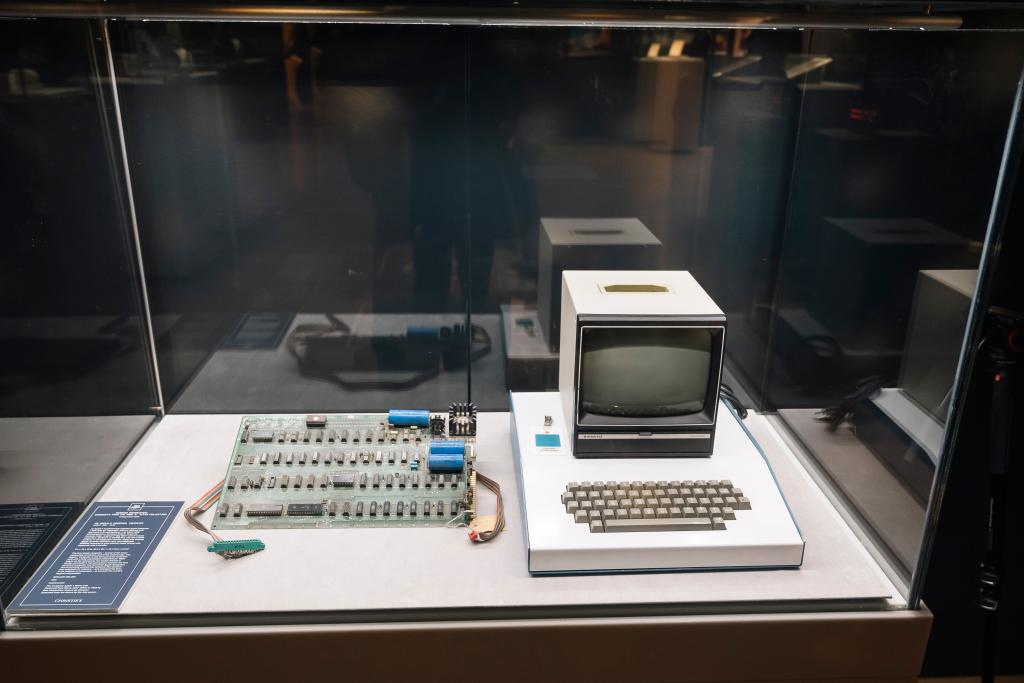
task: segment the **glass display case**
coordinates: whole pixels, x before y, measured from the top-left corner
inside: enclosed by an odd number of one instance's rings
[[[0,600],[9,632],[143,626],[180,627],[518,620],[856,614],[856,618],[925,614],[919,600],[958,416],[961,384],[989,252],[1001,174],[1018,114],[1024,42],[992,7],[931,11],[912,3],[809,14],[708,5],[681,16],[672,4],[510,8],[216,5],[187,2],[176,5],[41,3],[0,10],[0,127],[8,241],[3,253],[0,457]],[[510,392],[557,391],[563,272],[574,270],[689,270],[728,319],[723,378],[734,414],[771,467],[806,544],[798,569],[549,577],[530,576],[509,425]],[[502,485],[507,529],[484,547],[452,529],[266,529],[262,554],[226,563],[205,549],[204,537],[176,517],[116,612],[11,610],[17,594],[83,511],[94,501],[193,501],[224,476],[244,416],[380,413],[396,407],[441,412],[462,401],[476,405],[478,468]],[[494,502],[480,493],[481,514],[493,512]]]

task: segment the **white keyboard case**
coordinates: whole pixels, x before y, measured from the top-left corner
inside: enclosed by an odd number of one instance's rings
[[[593,573],[735,569],[796,568],[802,563],[804,542],[772,472],[761,451],[732,411],[724,404],[720,406],[712,457],[583,459],[573,457],[557,392],[511,393],[511,429],[519,483],[530,574]],[[751,510],[736,511],[737,519],[726,521],[727,530],[592,533],[587,524],[575,523],[560,500],[568,482],[653,480],[655,481],[729,479],[751,500]],[[551,426],[545,427],[545,416],[551,417]],[[556,435],[559,446],[550,445]]]

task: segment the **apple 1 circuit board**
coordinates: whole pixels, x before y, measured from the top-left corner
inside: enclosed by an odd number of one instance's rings
[[[418,410],[393,410],[386,413],[322,415],[273,415],[249,416],[242,418],[213,523],[214,530],[444,526],[456,522],[470,522],[475,514],[475,411],[473,407],[471,430],[466,415],[449,417]]]

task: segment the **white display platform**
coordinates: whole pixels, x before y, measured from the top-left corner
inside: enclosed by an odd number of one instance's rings
[[[805,544],[768,465],[730,410],[724,404],[719,407],[713,454],[709,457],[574,458],[559,394],[549,393],[515,393],[511,394],[519,485],[523,492],[522,505],[526,513],[529,568],[532,573],[546,573],[755,568],[794,568],[801,564]],[[750,499],[752,510],[736,510],[736,520],[727,520],[725,530],[628,533],[594,533],[567,513],[560,497],[569,482],[652,480],[716,480],[729,479]],[[534,436],[538,434],[559,436],[560,447],[537,447]],[[552,425],[545,427],[545,416],[552,416]]]
[[[257,536],[267,543],[265,552],[228,562],[206,551],[208,539],[182,521],[172,525],[116,617],[20,617],[10,628],[45,628],[47,623],[86,624],[91,620],[168,625],[204,623],[214,614],[218,623],[265,623],[268,618],[347,621],[546,616],[626,616],[700,613],[885,609],[904,605],[890,582],[765,418],[752,413],[745,423],[764,450],[784,490],[807,545],[801,569],[783,570],[533,577],[528,573],[507,413],[482,413],[479,418],[478,468],[503,486],[508,530],[488,544],[471,544],[462,530],[440,528],[267,530],[222,533],[232,539]],[[182,500],[190,503],[224,476],[241,415],[169,415],[154,427],[97,499],[106,500]],[[493,508],[493,499],[483,490],[480,496],[481,513]]]

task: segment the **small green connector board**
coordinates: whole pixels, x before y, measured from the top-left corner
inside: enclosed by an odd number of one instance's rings
[[[452,441],[445,437],[443,420],[434,419],[428,426],[390,424],[389,413],[370,414],[246,416],[241,422],[212,527],[216,530],[323,528],[369,528],[443,526],[455,518],[469,523],[475,508],[474,438],[461,436]],[[432,442],[446,453],[433,459],[437,471],[430,471]]]
[[[257,553],[265,549],[265,544],[261,541],[257,539],[246,539],[244,540],[218,540],[208,545],[207,550],[227,558],[232,559]]]

